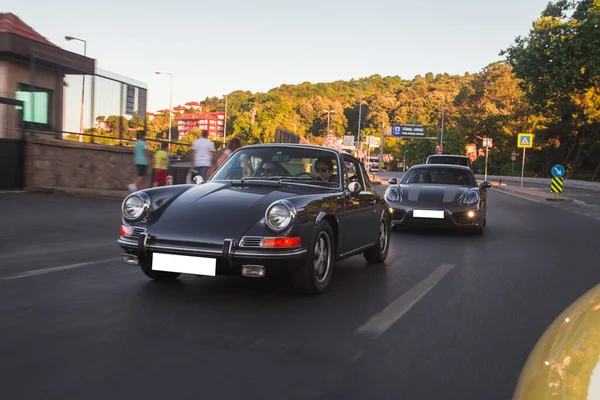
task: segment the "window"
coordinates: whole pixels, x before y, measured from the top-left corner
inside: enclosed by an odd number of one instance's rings
[[[212,180],[226,180],[246,178],[265,180],[275,180],[284,179],[289,182],[322,186],[332,188],[339,187],[337,159],[335,153],[328,151],[300,148],[278,147],[266,147],[262,148],[251,148],[239,150],[226,161]]]
[[[359,182],[364,191],[365,187],[362,177],[361,169],[360,164],[354,161],[344,158],[344,174],[343,179],[344,189],[347,189],[350,182],[355,181]]]
[[[432,166],[428,167],[411,168],[401,179],[401,183],[410,184],[428,184],[451,185],[458,185],[472,187],[476,187],[477,185],[472,173],[468,170],[464,170],[459,168],[445,167],[436,167]]]
[[[16,92],[16,99],[24,102],[23,119],[26,125],[33,126],[40,128],[50,128],[50,111],[51,91],[36,87],[23,84],[20,84],[20,90]]]

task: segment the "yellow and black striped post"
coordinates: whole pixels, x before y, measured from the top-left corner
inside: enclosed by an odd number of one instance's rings
[[[550,188],[552,193],[562,193],[563,191],[563,177],[552,177]]]

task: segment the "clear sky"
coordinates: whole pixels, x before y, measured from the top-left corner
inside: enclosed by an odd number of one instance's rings
[[[87,55],[97,60],[98,67],[145,82],[149,89],[149,112],[169,106],[169,77],[154,74],[158,69],[174,74],[173,105],[202,100],[208,96],[221,96],[234,90],[264,91],[281,85],[305,82],[322,82],[363,77],[378,74],[385,76],[397,75],[409,79],[428,72],[457,74],[474,73],[490,63],[500,59],[498,52],[511,44],[518,35],[525,35],[547,4],[548,0],[388,0],[308,0],[296,1],[274,0],[184,0],[174,1],[106,0],[84,2],[77,0],[4,0],[4,11],[14,13],[52,42],[70,51],[83,52],[83,43],[64,41],[65,34],[87,39]]]

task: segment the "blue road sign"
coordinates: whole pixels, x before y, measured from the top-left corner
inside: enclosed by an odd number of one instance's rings
[[[563,166],[561,165],[556,165],[552,168],[551,172],[553,177],[564,177],[565,173],[565,170]]]

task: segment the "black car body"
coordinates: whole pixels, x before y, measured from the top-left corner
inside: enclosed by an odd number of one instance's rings
[[[347,153],[317,146],[284,144],[244,146],[235,151],[207,182],[195,185],[185,184],[148,189],[133,193],[124,200],[121,233],[118,243],[125,250],[123,261],[129,264],[139,264],[146,275],[157,280],[172,280],[182,273],[202,275],[236,275],[266,277],[283,272],[290,272],[298,289],[308,293],[319,293],[325,290],[331,280],[333,262],[361,253],[369,262],[384,262],[389,247],[390,213],[383,198],[376,193],[361,162]]]
[[[439,154],[435,155],[430,155],[427,159],[426,164],[438,164],[459,165],[466,166],[472,170],[473,168],[471,161],[468,156],[458,155]]]
[[[420,226],[443,227],[467,229],[483,235],[487,220],[487,190],[492,184],[486,181],[478,185],[475,177],[471,170],[467,167],[455,165],[446,165],[426,164],[411,167],[403,176],[399,183],[395,177],[389,180],[390,185],[385,192],[385,198],[389,206],[393,209],[392,226]]]

